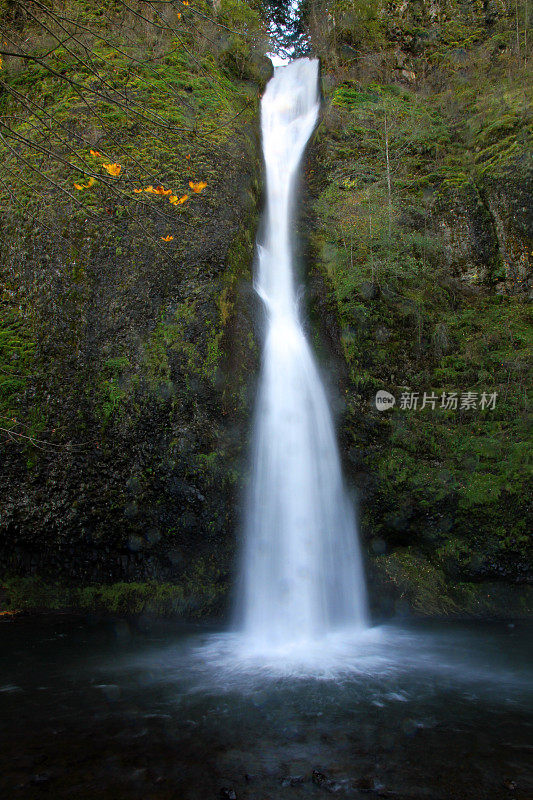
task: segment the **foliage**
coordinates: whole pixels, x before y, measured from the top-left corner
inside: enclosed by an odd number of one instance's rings
[[[255,356],[251,326],[240,293],[242,281],[249,281],[258,203],[256,119],[259,93],[270,73],[264,53],[265,34],[258,4],[223,0],[214,16],[212,3],[202,0],[189,4],[107,3],[67,0],[59,5],[27,4],[22,15],[5,17],[7,47],[19,56],[4,55],[0,77],[1,134],[3,227],[0,267],[3,306],[0,343],[2,365],[11,372],[0,412],[15,418],[14,429],[39,441],[0,439],[2,483],[0,546],[3,574],[42,576],[42,604],[136,612],[144,607],[199,613],[218,607],[232,556],[235,500],[240,480],[239,457],[245,443],[246,377]],[[32,586],[28,582],[16,597],[31,606]]]
[[[405,548],[375,559],[375,579],[379,581],[383,579],[394,587],[396,607],[399,611],[405,611],[406,606],[421,616],[483,617],[512,618],[531,615],[533,609],[533,593],[526,587],[517,588],[494,583],[483,584],[449,580],[442,569],[435,567],[425,558],[411,548]]]
[[[272,49],[276,54],[290,59],[307,55],[309,51],[309,44],[305,27],[305,18],[306,4],[305,0],[262,0],[265,15],[269,23],[269,30]]]
[[[366,4],[327,3],[329,21],[315,16],[315,38],[324,49],[328,109],[318,133],[315,175],[309,179],[315,193],[313,247],[318,264],[313,279],[323,287],[338,325],[340,350],[345,364],[343,446],[360,485],[363,530],[371,546],[377,540],[389,581],[398,578],[417,610],[452,614],[468,605],[466,589],[449,594],[449,580],[526,579],[531,547],[524,530],[524,499],[530,492],[527,364],[531,354],[530,315],[525,299],[531,241],[526,219],[530,181],[531,114],[522,33],[517,51],[513,14],[501,15],[494,27],[463,13],[462,7],[436,4],[431,36],[421,30],[426,10],[414,6],[405,13],[376,14],[375,25],[357,23],[348,6],[365,14]],[[496,409],[483,411],[405,410],[398,407],[402,391],[443,394],[452,391],[498,392]],[[378,388],[393,392],[397,401],[393,411],[380,414],[371,402]],[[428,573],[423,588],[415,576]]]
[[[155,614],[162,616],[199,617],[220,612],[224,589],[218,584],[218,575],[206,573],[204,563],[200,563],[191,570],[190,577],[178,584],[152,581],[89,585],[80,587],[58,583],[48,583],[37,577],[11,578],[4,579],[2,588],[7,597],[4,605],[8,611],[39,611],[46,610],[111,614],[123,616],[131,616],[143,614]]]
[[[29,374],[34,361],[35,353],[35,344],[27,317],[21,310],[6,302],[2,309],[0,328],[0,412],[2,420],[2,426],[12,428],[16,420],[11,416],[19,413],[19,405],[22,394],[27,385]]]

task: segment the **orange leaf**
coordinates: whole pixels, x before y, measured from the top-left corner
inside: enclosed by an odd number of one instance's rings
[[[101,154],[97,151],[95,151],[91,149],[90,152],[91,156],[96,157],[101,157]]]
[[[74,187],[78,190],[81,190],[89,188],[96,182],[94,177],[90,177],[87,183],[88,184],[84,184],[74,183]]]
[[[112,164],[104,164],[102,165],[105,170],[111,175],[113,176],[117,176],[120,174],[121,170],[122,169],[120,164],[116,163]]]
[[[181,20],[181,16],[182,16],[180,12],[178,12],[177,15],[178,20]]]
[[[178,196],[173,195],[173,196],[169,198],[170,203],[176,206],[176,205],[180,205],[184,203],[188,200],[189,195],[185,195],[180,198],[176,197]]]
[[[161,237],[161,240],[165,242],[169,242],[173,240],[174,237],[170,235],[165,236],[167,237]]]
[[[151,185],[144,189],[145,192],[160,195],[168,196],[173,194],[173,190],[169,189],[165,190],[163,186],[158,184],[155,188]]]
[[[196,183],[191,181],[189,181],[189,185],[192,190],[196,193],[200,193],[207,185],[207,183],[202,181]]]
[[[141,189],[134,189],[133,192],[139,194],[137,193],[141,193],[145,190]]]

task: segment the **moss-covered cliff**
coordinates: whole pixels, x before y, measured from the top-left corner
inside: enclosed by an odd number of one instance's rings
[[[0,369],[1,459],[0,548],[3,601],[13,606],[218,613],[231,584],[238,500],[257,354],[253,334],[254,300],[249,286],[261,175],[257,128],[258,96],[269,73],[260,2],[180,3],[0,0],[4,38],[0,77],[0,199],[2,203]],[[331,368],[332,395],[340,398],[341,447],[350,485],[356,485],[373,602],[380,611],[409,607],[422,614],[521,614],[531,609],[527,383],[530,359],[531,151],[527,10],[524,4],[361,0],[308,0],[302,6],[312,52],[322,60],[324,113],[307,163],[302,233],[308,242],[310,307],[318,352]],[[373,398],[381,388],[395,395],[394,408],[378,412]]]
[[[164,582],[178,609],[201,607],[204,613],[217,608],[231,562],[242,448],[247,433],[249,378],[256,364],[249,284],[260,184],[257,111],[259,93],[269,75],[261,19],[255,4],[225,0],[214,10],[212,4],[89,3],[67,0],[51,4],[4,2],[0,7],[6,31],[1,77],[0,188],[2,208],[0,369],[1,459],[0,542],[1,570],[12,604],[110,606],[139,611],[136,597],[163,596],[154,584]],[[137,592],[124,586],[80,596],[80,587],[137,581]],[[53,584],[69,585],[68,593],[45,587]]]
[[[307,181],[312,204],[313,297],[316,315],[343,372],[344,409],[342,434],[347,466],[359,488],[363,532],[368,544],[376,598],[392,581],[404,601],[423,613],[517,613],[530,608],[531,542],[527,512],[530,495],[528,401],[531,336],[530,320],[532,231],[531,86],[527,57],[527,11],[523,5],[450,2],[377,3],[355,2],[310,3],[309,18],[315,52],[322,58],[325,105]],[[380,388],[393,394],[397,402],[391,410],[377,411],[373,397]]]

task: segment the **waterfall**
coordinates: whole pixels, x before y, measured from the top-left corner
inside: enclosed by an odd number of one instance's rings
[[[251,476],[245,511],[240,605],[245,634],[267,646],[314,640],[340,626],[363,627],[365,623],[365,588],[354,514],[344,488],[334,428],[325,391],[301,322],[292,260],[292,227],[298,168],[319,114],[318,61],[302,58],[276,70],[262,97],[261,121],[267,195],[266,228],[258,250],[258,266],[255,287],[264,304],[266,321],[259,390],[255,414]]]

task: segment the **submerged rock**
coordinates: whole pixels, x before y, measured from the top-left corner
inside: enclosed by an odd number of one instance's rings
[[[328,792],[333,793],[340,791],[343,787],[341,783],[330,778],[323,773],[317,770],[313,770],[312,775],[312,782],[316,785]]]
[[[283,779],[282,783],[282,787],[293,787],[298,786],[304,783],[305,779],[303,776],[290,776]]]

